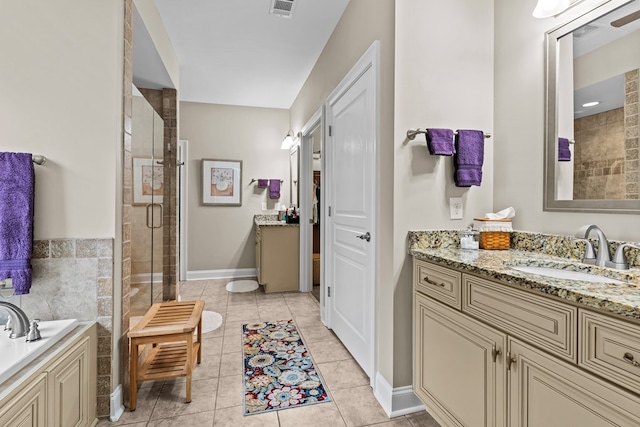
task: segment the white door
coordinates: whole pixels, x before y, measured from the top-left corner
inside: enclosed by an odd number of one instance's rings
[[[376,243],[374,213],[376,138],[377,134],[376,87],[376,44],[367,61],[362,60],[328,100],[326,112],[327,179],[324,186],[328,187],[326,200],[327,228],[325,236],[327,261],[325,279],[329,325],[370,378],[374,378],[374,326],[375,286],[374,259]]]

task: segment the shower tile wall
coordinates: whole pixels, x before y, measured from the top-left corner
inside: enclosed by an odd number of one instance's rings
[[[625,143],[624,120],[624,108],[620,108],[574,120],[574,135],[576,143],[574,147],[574,199],[623,199],[625,195]]]

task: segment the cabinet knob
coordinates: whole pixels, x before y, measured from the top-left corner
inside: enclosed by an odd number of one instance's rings
[[[623,356],[623,360],[628,363],[632,364],[633,366],[638,367],[640,366],[640,363],[634,360],[634,357],[632,353],[626,352]]]

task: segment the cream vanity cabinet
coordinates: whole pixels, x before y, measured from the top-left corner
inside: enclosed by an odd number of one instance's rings
[[[256,225],[256,263],[257,277],[259,284],[263,285],[266,293],[299,290],[299,225]]]
[[[600,326],[610,317],[583,310],[556,300],[414,258],[414,391],[441,426],[528,426],[532,427],[605,426],[640,426],[640,397],[607,380],[614,377],[608,371],[614,371],[621,377],[635,365],[618,357],[613,365],[610,359],[624,347],[611,348],[614,344],[594,341],[603,333],[591,331],[591,357],[578,347],[578,318],[584,313],[596,316]],[[640,345],[636,339],[634,350],[626,358],[640,358]],[[611,334],[621,329],[609,326]],[[587,370],[603,375],[591,375]],[[590,360],[592,367],[584,366]]]
[[[25,376],[0,399],[0,427],[78,427],[96,425],[96,381],[97,347],[96,325],[84,327],[76,333],[72,332],[60,343],[56,344],[47,354],[36,360],[34,368],[26,368]]]

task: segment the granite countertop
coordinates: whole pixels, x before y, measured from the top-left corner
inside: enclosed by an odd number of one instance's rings
[[[254,222],[256,226],[291,226],[298,227],[300,224],[289,224],[282,221],[278,220],[278,215],[254,215]]]
[[[455,245],[446,237],[438,236],[444,244],[439,247],[426,247],[414,236],[423,237],[422,232],[410,232],[410,241],[409,254],[416,258],[477,275],[508,284],[555,297],[589,308],[594,308],[640,321],[640,268],[632,268],[628,270],[617,270],[585,264],[574,258],[556,256],[545,253],[518,249],[500,250],[464,250]],[[621,284],[607,283],[597,283],[575,280],[555,278],[519,271],[508,266],[538,266],[593,273],[626,282]]]

